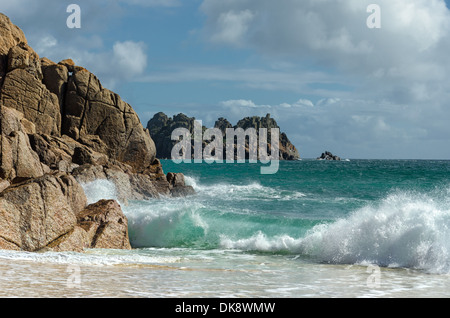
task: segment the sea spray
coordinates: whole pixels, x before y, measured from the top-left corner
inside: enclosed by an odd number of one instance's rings
[[[450,245],[450,207],[447,199],[440,190],[430,195],[411,192],[401,192],[390,195],[377,204],[369,205],[356,211],[349,217],[330,224],[319,225],[312,229],[308,235],[302,239],[298,246],[298,252],[314,257],[317,261],[333,263],[342,263],[349,264],[367,262],[377,264],[381,266],[402,267],[421,269],[437,273],[447,273],[450,269],[450,261],[449,257]]]
[[[197,193],[195,197],[134,202],[123,208],[128,218],[131,244],[135,247],[159,247],[172,248],[176,247],[210,249],[222,248],[221,241],[225,236],[231,239],[246,237],[262,229],[270,236],[280,232],[291,233],[301,233],[300,228],[307,229],[318,222],[299,218],[292,220],[286,217],[281,217],[271,210],[271,213],[255,210],[255,203],[268,202],[273,201],[275,197],[281,200],[292,198],[302,198],[303,194],[291,191],[281,194],[273,189],[254,183],[246,185],[219,184],[215,185],[203,185],[187,176],[186,181],[195,188]]]
[[[183,172],[196,190],[196,195],[188,198],[170,198],[130,202],[122,207],[129,220],[129,230],[134,242],[133,250],[87,250],[83,253],[31,253],[1,251],[2,269],[1,282],[3,295],[58,297],[274,297],[446,297],[450,289],[449,274],[448,236],[450,197],[450,161],[353,160],[345,163],[304,160],[300,162],[281,162],[279,174],[262,178],[254,166],[240,165],[205,165],[175,166],[163,162],[165,171]],[[84,185],[89,201],[115,198],[115,186],[104,181]],[[81,282],[79,288],[67,288],[66,283],[74,265],[80,268]],[[373,269],[377,269],[378,283],[372,284]]]
[[[227,249],[237,249],[247,251],[272,252],[286,252],[290,253],[298,249],[299,244],[301,244],[301,239],[297,239],[293,238],[288,235],[283,235],[277,236],[270,238],[261,231],[260,231],[249,238],[245,238],[239,239],[234,241],[225,235],[221,237],[221,247]]]
[[[413,170],[396,163],[376,163],[381,167],[374,171],[371,183],[377,186],[383,183],[383,191],[375,192],[361,176],[367,178],[367,166],[375,164],[371,162],[352,161],[345,167],[339,165],[339,173],[349,176],[349,181],[339,183],[333,188],[324,188],[324,185],[331,185],[332,172],[330,177],[323,175],[320,184],[314,175],[315,185],[309,179],[304,181],[308,186],[302,186],[303,179],[297,178],[286,187],[279,183],[274,187],[263,180],[220,179],[213,176],[201,177],[197,174],[186,175],[186,183],[194,187],[197,195],[186,198],[169,198],[130,202],[123,210],[129,221],[129,229],[132,246],[136,248],[183,248],[209,250],[220,249],[275,254],[290,254],[308,261],[330,264],[375,264],[380,266],[413,268],[432,273],[448,273],[450,269],[450,230],[450,188],[443,185],[434,189],[422,186],[415,189],[410,174]],[[95,200],[104,195],[114,199],[114,187],[110,187],[105,183],[99,183],[84,186],[90,200]],[[398,185],[398,179],[393,179],[383,170],[387,166],[392,172],[394,168],[403,171],[397,175],[408,177],[398,190],[393,190],[389,183]],[[297,167],[314,164],[313,169],[321,163],[303,161]]]
[[[130,241],[133,247],[182,247],[201,246],[208,231],[208,225],[198,213],[202,208],[201,204],[180,199],[165,199],[143,202],[135,202],[124,208],[124,212],[128,218]]]
[[[109,200],[118,200],[117,191],[114,183],[108,180],[104,179],[100,179],[87,183],[83,183],[81,184],[84,190],[85,194],[87,198],[88,204],[92,204],[97,202],[102,199]]]
[[[226,199],[244,201],[256,200],[261,201],[276,201],[280,200],[283,201],[305,197],[307,195],[299,191],[287,190],[282,190],[264,186],[257,182],[253,182],[241,185],[225,183],[219,183],[211,185],[202,185],[197,178],[186,176],[185,179],[186,184],[192,186],[196,192],[200,194],[203,198]]]
[[[335,264],[375,264],[388,267],[403,267],[424,270],[431,273],[448,273],[450,269],[450,207],[446,194],[448,190],[440,190],[430,195],[417,193],[401,192],[389,195],[379,202],[364,207],[355,211],[345,218],[340,219],[335,222],[327,222],[314,226],[302,237],[283,234],[269,236],[260,231],[249,237],[233,240],[226,236],[221,237],[221,244],[222,248],[276,253],[281,251],[300,255],[316,262]]]

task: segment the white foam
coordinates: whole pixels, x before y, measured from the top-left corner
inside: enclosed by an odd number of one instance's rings
[[[185,183],[187,186],[191,186],[195,189],[198,188],[198,179],[190,176],[185,176]]]
[[[87,198],[88,204],[95,203],[103,199],[108,200],[118,200],[117,191],[114,183],[108,180],[104,179],[99,179],[92,182],[86,183],[81,183]]]
[[[267,237],[265,234],[260,231],[252,236],[248,238],[233,240],[226,236],[222,236],[220,244],[222,248],[229,249],[235,249],[249,251],[276,252],[281,251],[289,251],[296,250],[301,243],[301,239],[295,239],[287,235],[278,236],[271,238]]]
[[[0,251],[0,259],[7,260],[43,263],[62,265],[99,266],[132,265],[144,265],[167,264],[175,263],[180,261],[180,257],[147,255],[140,253],[135,253],[134,251],[120,250],[88,250],[84,253],[64,252],[57,252],[36,253],[9,251]]]
[[[269,252],[287,251],[307,256],[319,262],[342,264],[372,263],[384,266],[414,268],[436,273],[450,273],[450,187],[427,194],[400,192],[388,196],[383,200],[355,211],[347,217],[330,224],[321,224],[314,227],[303,238],[285,235],[267,236],[261,231],[247,237],[220,236],[220,246],[227,249],[250,250]],[[201,198],[196,200],[175,199],[154,200],[131,205],[123,208],[129,222],[130,236],[133,246],[141,247],[156,246],[169,246],[178,239],[177,235],[197,235],[202,232],[205,237],[212,229],[202,214],[203,204],[209,205],[214,200],[292,200],[302,198],[304,194],[293,191],[278,191],[255,182],[245,185],[224,184],[202,185],[197,179],[187,176],[185,181],[198,192]],[[101,199],[116,199],[115,185],[105,179],[83,185],[89,202],[95,202]]]
[[[349,217],[329,225],[316,226],[307,237],[302,240],[301,248],[303,252],[315,256],[321,260],[336,263],[356,263],[366,261],[386,266],[416,268],[440,273],[449,271],[450,232],[448,227],[450,223],[450,211],[447,205],[439,202],[434,198],[416,194],[399,193],[388,197],[377,206],[368,206],[357,211]]]
[[[402,267],[420,269],[433,273],[450,273],[450,217],[449,200],[444,197],[431,197],[414,193],[397,193],[389,196],[376,205],[368,206],[356,211],[348,217],[331,224],[321,224],[316,226],[308,232],[306,236],[297,238],[285,236],[268,237],[262,233],[257,233],[251,237],[232,240],[227,237],[222,237],[221,244],[224,248],[270,252],[287,251],[304,255],[312,258],[319,262],[338,264],[355,264],[368,263],[391,267]]]
[[[296,191],[279,190],[274,188],[264,186],[256,182],[248,184],[241,185],[222,183],[210,185],[202,185],[197,178],[186,176],[185,179],[186,184],[192,186],[196,192],[206,197],[217,198],[221,198],[240,201],[257,199],[262,200],[277,200],[286,201],[298,199],[306,196],[306,194]]]

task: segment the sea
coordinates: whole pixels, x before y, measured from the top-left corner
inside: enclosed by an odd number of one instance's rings
[[[360,160],[324,161],[306,159],[297,161],[281,161],[277,174],[264,175],[260,173],[261,164],[246,163],[176,164],[169,160],[162,161],[164,172],[183,172],[187,183],[195,189],[196,195],[182,198],[163,198],[144,201],[131,201],[121,205],[129,223],[129,235],[133,250],[88,250],[83,253],[33,253],[0,251],[0,297],[117,298],[375,298],[448,298],[450,294],[450,161],[432,160]],[[90,204],[102,199],[116,199],[116,188],[105,179],[83,185]]]

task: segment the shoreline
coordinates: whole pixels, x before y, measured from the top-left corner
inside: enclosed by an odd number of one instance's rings
[[[64,263],[58,261],[54,263],[46,261],[4,260],[2,267],[7,275],[2,278],[2,288],[1,297],[40,298],[168,298],[177,299],[200,298],[272,298],[276,299],[289,298],[405,298],[421,298],[425,295],[435,298],[446,298],[449,285],[442,282],[442,275],[430,274],[403,268],[380,268],[381,285],[377,287],[366,285],[370,276],[365,265],[341,265],[306,263],[279,256],[280,263],[272,258],[262,255],[253,255],[251,259],[263,262],[270,259],[271,265],[255,267],[244,258],[240,257],[238,252],[233,253],[241,267],[245,264],[249,268],[233,269],[237,266],[231,262],[224,268],[207,267],[210,262],[206,258],[199,267],[186,267],[186,263],[154,264],[116,264],[111,265],[70,262]],[[220,291],[213,287],[221,284]],[[292,267],[286,267],[286,262],[291,263]],[[277,266],[284,266],[282,273]],[[320,284],[324,290],[318,292]],[[78,282],[76,276],[77,272],[80,276]],[[85,253],[80,257],[88,257]]]

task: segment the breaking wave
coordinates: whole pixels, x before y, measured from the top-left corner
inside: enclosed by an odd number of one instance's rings
[[[223,236],[221,243],[224,248],[273,252],[285,251],[302,255],[318,262],[337,264],[357,264],[369,263],[389,267],[401,267],[425,270],[432,273],[450,273],[450,208],[447,190],[428,195],[402,192],[390,195],[377,204],[369,205],[356,211],[349,216],[332,223],[325,223],[314,226],[304,237],[294,237],[282,234],[278,236],[270,237],[261,232],[256,233],[251,237],[233,240]]]
[[[294,212],[290,215],[278,214],[274,211],[256,212],[250,208],[245,208],[244,202],[251,206],[266,200],[272,202],[283,199],[299,206],[306,195],[297,191],[281,191],[254,183],[243,185],[222,184],[210,185],[203,185],[196,179],[187,176],[186,182],[193,186],[198,193],[195,197],[133,202],[123,208],[129,222],[130,239],[133,247],[142,248],[151,247],[180,248],[233,249],[245,251],[271,253],[290,253],[315,262],[335,264],[360,264],[369,263],[387,267],[402,267],[424,270],[431,273],[450,273],[450,189],[443,189],[428,193],[398,191],[354,211],[345,217],[340,216],[333,221],[327,220],[310,220],[298,217]],[[98,181],[84,186],[87,196],[92,200],[102,197],[114,198],[115,194],[114,186],[110,183]]]
[[[253,200],[255,199],[268,201],[271,200],[276,200],[287,201],[293,199],[304,197],[307,195],[299,191],[280,190],[265,186],[255,182],[249,184],[239,185],[222,183],[211,185],[204,185],[200,184],[198,179],[187,176],[185,178],[186,184],[192,186],[196,192],[205,197],[238,200]]]

